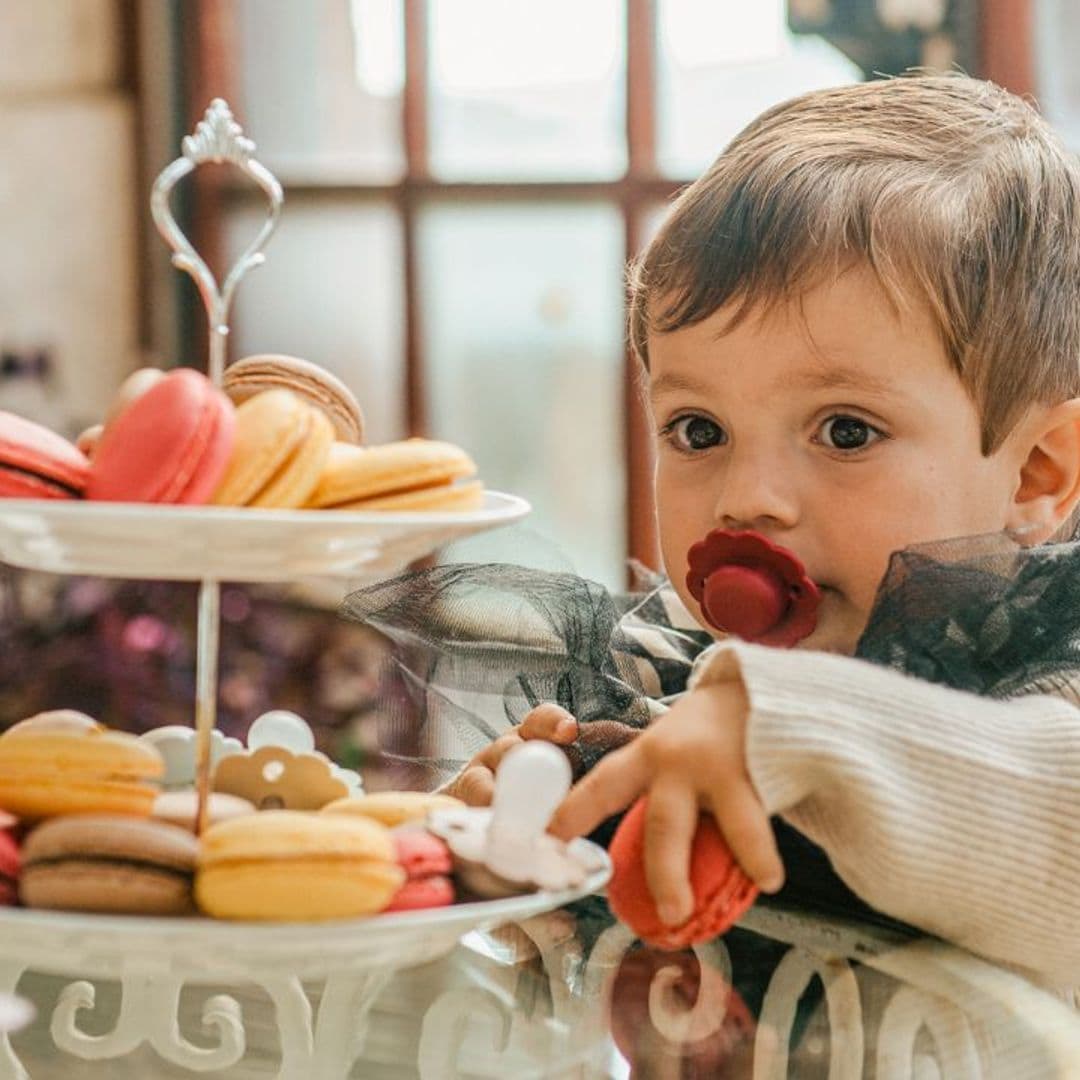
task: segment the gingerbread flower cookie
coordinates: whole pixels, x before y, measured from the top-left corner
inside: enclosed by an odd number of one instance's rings
[[[258,718],[249,730],[247,751],[226,757],[219,762],[212,778],[212,789],[247,799],[259,809],[317,810],[328,803],[361,792],[360,777],[354,772],[341,768],[315,749],[314,738],[309,726],[296,714],[283,710],[274,710]]]

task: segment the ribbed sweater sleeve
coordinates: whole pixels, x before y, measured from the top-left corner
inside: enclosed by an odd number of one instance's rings
[[[749,773],[768,812],[778,813],[822,848],[849,887],[875,908],[994,960],[1025,968],[1059,984],[1077,982],[1080,968],[1080,710],[1057,697],[1037,695],[1000,702],[945,688],[853,658],[800,650],[782,650],[722,641],[698,659],[691,686],[741,677],[750,703],[746,742]]]

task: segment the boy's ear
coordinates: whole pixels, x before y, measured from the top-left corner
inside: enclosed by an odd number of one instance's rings
[[[1022,459],[1018,486],[1010,510],[1007,528],[1016,533],[1025,545],[1043,543],[1057,532],[1080,502],[1080,398],[1073,398],[1050,408],[1034,419],[1024,433],[1025,442],[1020,447]]]

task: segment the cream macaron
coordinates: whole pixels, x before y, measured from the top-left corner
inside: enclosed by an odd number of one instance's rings
[[[212,917],[240,920],[303,922],[363,917],[384,909],[405,881],[389,829],[370,819],[284,810],[272,810],[236,818],[211,827],[202,835],[195,885],[196,902],[203,911]]]

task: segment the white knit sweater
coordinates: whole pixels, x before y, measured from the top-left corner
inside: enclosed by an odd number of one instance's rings
[[[691,687],[741,677],[751,703],[746,740],[749,772],[768,813],[780,815],[824,849],[847,886],[875,908],[996,961],[1028,971],[1041,981],[1061,987],[1080,982],[1080,715],[1080,709],[1059,697],[1036,695],[998,702],[939,686],[863,661],[819,652],[774,649],[725,640],[707,649],[696,662]]]

